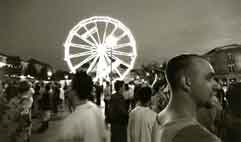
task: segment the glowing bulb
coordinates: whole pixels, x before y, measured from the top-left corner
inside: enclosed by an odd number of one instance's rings
[[[63,77],[67,80],[68,79],[68,75],[66,75]]]
[[[52,76],[52,72],[50,71],[47,72],[48,77]]]

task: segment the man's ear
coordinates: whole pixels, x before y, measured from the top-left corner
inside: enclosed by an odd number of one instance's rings
[[[182,76],[181,77],[181,83],[182,87],[184,90],[189,92],[191,89],[191,82],[190,77],[189,77],[185,75],[184,75]]]

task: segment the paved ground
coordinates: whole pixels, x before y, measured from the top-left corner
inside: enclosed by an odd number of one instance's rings
[[[51,120],[49,124],[49,129],[46,131],[42,133],[38,133],[36,132],[38,128],[39,128],[41,123],[38,119],[34,119],[33,122],[33,127],[31,139],[31,142],[54,142],[53,138],[54,139],[55,138],[57,130],[58,130],[60,122],[61,122],[64,117],[59,117],[59,119]]]

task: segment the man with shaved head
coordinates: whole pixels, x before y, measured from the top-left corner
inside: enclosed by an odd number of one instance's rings
[[[168,62],[166,70],[166,77],[171,91],[171,95],[170,100],[166,108],[158,114],[157,120],[152,133],[152,141],[155,142],[218,142],[221,140],[218,138],[201,125],[197,120],[196,115],[198,109],[202,107],[211,107],[212,104],[211,99],[213,95],[215,95],[216,91],[219,87],[217,83],[214,79],[214,70],[210,64],[207,60],[200,56],[191,54],[181,55],[173,58]]]

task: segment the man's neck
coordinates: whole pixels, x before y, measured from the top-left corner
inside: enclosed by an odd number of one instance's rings
[[[150,102],[144,103],[139,102],[139,104],[137,105],[144,107],[149,107],[150,106]]]
[[[167,107],[168,112],[170,112],[170,119],[172,119],[172,120],[185,118],[196,119],[196,113],[197,107],[190,97],[189,94],[184,93],[186,92],[182,92],[178,91],[180,92],[174,92],[175,94],[173,95],[172,93],[170,100],[170,102]]]

